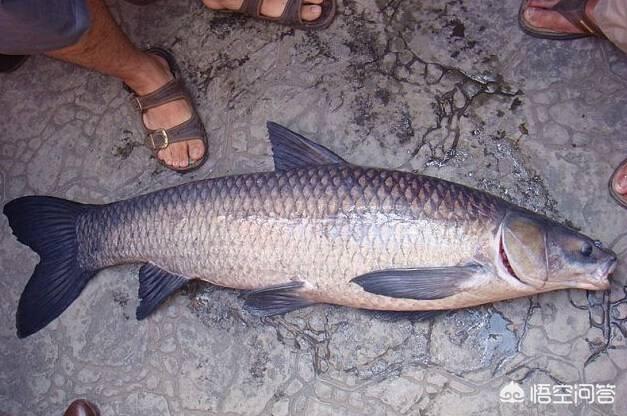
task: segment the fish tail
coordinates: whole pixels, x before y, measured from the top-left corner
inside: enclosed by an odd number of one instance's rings
[[[20,242],[29,246],[40,256],[40,261],[36,267],[21,296],[16,315],[17,336],[22,339],[40,330],[57,317],[77,298],[95,271],[83,269],[78,261],[78,244],[76,227],[79,214],[85,211],[90,206],[66,200],[52,197],[26,196],[12,201],[6,204],[3,211],[7,217],[14,234]]]

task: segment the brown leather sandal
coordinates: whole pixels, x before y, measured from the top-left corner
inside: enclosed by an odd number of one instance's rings
[[[169,169],[184,173],[197,169],[205,163],[208,157],[208,143],[204,127],[199,117],[190,95],[180,77],[180,71],[172,54],[164,49],[160,48],[151,48],[144,51],[147,53],[157,55],[165,59],[169,66],[174,78],[156,91],[142,96],[136,95],[129,87],[125,86],[132,94],[131,99],[140,116],[140,120],[146,134],[144,144],[152,151],[153,155],[158,162]],[[192,110],[192,115],[189,119],[178,125],[167,129],[151,129],[146,126],[143,116],[145,111],[178,100],[185,100]],[[158,152],[173,143],[182,142],[196,139],[202,140],[205,150],[202,158],[189,164],[184,168],[180,168],[169,165],[158,157]]]
[[[565,18],[576,27],[584,33],[569,33],[553,31],[549,29],[532,26],[524,17],[524,13],[528,7],[529,0],[524,0],[521,5],[518,17],[519,25],[523,31],[529,35],[539,38],[554,40],[572,40],[592,36],[607,39],[599,27],[590,19],[585,10],[588,0],[560,0],[551,8],[547,8],[547,10],[555,11]]]
[[[239,10],[234,11],[230,10],[228,11],[239,13],[259,19],[273,22],[302,30],[318,30],[326,28],[331,24],[336,14],[337,7],[336,0],[324,0],[321,6],[322,10],[320,18],[310,22],[303,20],[301,14],[303,5],[305,0],[287,0],[284,10],[281,16],[277,17],[270,17],[262,14],[261,11],[262,4],[264,0],[243,0],[242,4]]]

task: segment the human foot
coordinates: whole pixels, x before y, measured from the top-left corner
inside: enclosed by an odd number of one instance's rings
[[[621,205],[625,208],[627,208],[627,159],[625,159],[619,166],[613,174],[610,179],[610,193],[615,200]]]
[[[599,0],[523,0],[519,16],[519,22],[524,31],[533,36],[550,39],[574,39],[587,36],[605,37],[596,24],[593,11]]]
[[[78,399],[73,401],[65,411],[64,416],[99,416],[100,414],[95,404],[92,403],[84,399]]]
[[[267,20],[271,20],[301,29],[320,29],[329,25],[334,17],[336,7],[335,0],[202,0],[206,7],[215,10],[226,10],[237,11],[255,17]]]
[[[178,126],[189,121],[194,122],[194,111],[190,101],[184,95],[176,91],[172,91],[176,97],[172,99],[160,99],[158,105],[154,105],[148,97],[175,79],[169,64],[165,58],[155,53],[146,53],[145,65],[137,72],[142,75],[133,80],[125,82],[135,93],[137,97],[137,102],[144,101],[141,110],[143,123],[148,130],[168,130]],[[207,147],[202,139],[193,139],[174,142],[170,137],[169,143],[164,143],[164,139],[159,132],[158,143],[155,143],[154,137],[148,144],[152,147],[162,148],[155,153],[157,158],[169,168],[180,171],[185,171],[204,158]]]

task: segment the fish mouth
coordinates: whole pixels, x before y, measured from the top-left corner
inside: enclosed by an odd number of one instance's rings
[[[610,284],[609,275],[613,273],[617,266],[617,261],[615,257],[606,262],[606,264],[601,268],[597,271],[599,272],[595,274],[595,280],[591,281],[590,280],[582,282],[572,282],[573,287],[580,289],[597,291],[600,290],[607,290],[610,288]]]
[[[618,262],[616,257],[609,259],[601,273],[600,272],[598,287],[601,289],[609,289],[610,286],[609,277],[615,270]]]
[[[586,289],[591,290],[606,290],[610,288],[610,284],[609,277],[615,270],[617,266],[617,259],[615,255],[608,260],[602,268],[600,268],[597,274],[597,279],[589,284],[589,287],[586,287]]]
[[[618,263],[616,258],[612,258],[614,259],[610,259],[607,264],[606,269],[603,273],[603,277],[607,277],[614,272],[617,266],[617,262]]]
[[[579,289],[597,291],[602,290],[606,290],[610,288],[609,280],[606,278],[599,282],[592,283],[590,282],[573,282],[572,287]]]

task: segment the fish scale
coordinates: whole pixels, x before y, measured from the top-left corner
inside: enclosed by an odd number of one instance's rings
[[[273,285],[296,279],[308,282],[314,287],[323,288],[345,284],[356,275],[380,268],[432,266],[449,266],[469,261],[481,245],[476,243],[495,231],[504,211],[498,199],[482,197],[462,186],[434,178],[387,170],[346,166],[327,166],[213,179],[180,186],[90,210],[80,217],[78,226],[80,263],[97,269],[128,262],[152,262],[173,273],[203,279],[218,285],[249,289]]]

